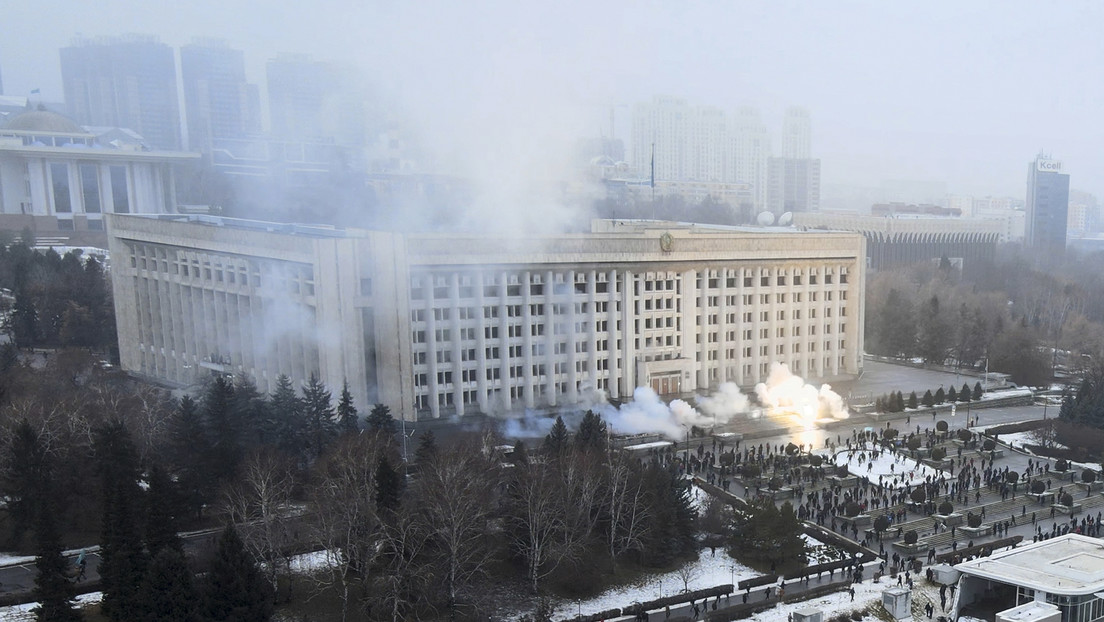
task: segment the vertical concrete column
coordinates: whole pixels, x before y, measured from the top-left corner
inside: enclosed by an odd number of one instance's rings
[[[507,296],[508,273],[500,272],[497,278],[497,301],[499,310],[498,327],[498,338],[495,343],[499,346],[500,390],[499,395],[502,400],[503,408],[508,411],[512,408],[511,390],[516,380],[510,377],[510,367],[517,362],[510,356],[509,345],[509,324]]]
[[[532,301],[531,286],[531,272],[525,270],[522,274],[521,292],[522,296],[522,319],[523,357],[524,363],[523,376],[524,380],[523,393],[524,404],[528,408],[533,408],[535,404],[535,380],[533,375],[532,336],[533,323],[530,305]]]
[[[463,371],[465,367],[462,354],[462,328],[460,316],[459,275],[456,271],[449,274],[449,303],[451,343],[451,362],[447,367],[452,370],[453,378],[453,400],[457,416],[465,415]]]
[[[596,272],[592,270],[588,273],[587,296],[587,341],[588,345],[587,362],[587,375],[591,384],[596,387],[598,383],[598,358],[599,354],[598,343],[600,336],[597,330],[596,289]]]
[[[487,399],[489,381],[486,377],[488,369],[486,351],[487,344],[486,331],[491,322],[486,317],[484,284],[485,272],[481,270],[473,276],[473,285],[475,289],[476,311],[476,318],[477,326],[476,330],[477,384],[477,401],[480,412],[488,413]]]
[[[624,312],[627,307],[624,303],[620,314],[616,305],[626,297],[617,295],[618,275],[615,270],[609,270],[607,277],[607,317],[609,321],[608,346],[605,354],[609,357],[608,384],[608,392],[610,396],[617,397],[623,396],[620,372],[622,366],[624,346],[618,348],[618,340],[626,331],[627,321],[623,321]],[[592,271],[589,277],[588,287],[597,289],[597,278],[596,273]],[[617,328],[619,322],[622,323],[622,330]]]
[[[576,328],[578,315],[576,309],[577,299],[575,291],[576,285],[576,270],[568,270],[566,278],[568,284],[564,298],[566,309],[566,316],[560,320],[565,323],[566,333],[565,355],[555,356],[553,359],[566,361],[567,371],[568,396],[570,402],[577,403],[579,399],[578,387],[580,382],[576,360],[577,337]],[[591,287],[588,282],[587,287]]]
[[[624,357],[623,355],[624,366],[621,376],[623,386],[622,395],[630,397],[637,386],[636,379],[636,355],[635,340],[637,336],[635,321],[637,316],[636,307],[635,279],[632,271],[626,270],[621,273],[622,298],[623,302],[622,313],[623,327],[622,336]]]
[[[546,373],[545,388],[548,404],[553,406],[558,403],[557,378],[555,363],[555,342],[556,336],[555,325],[557,321],[555,310],[555,303],[557,299],[555,292],[554,272],[549,270],[544,273],[544,280],[542,302],[544,314],[535,320],[538,324],[542,324],[544,328],[543,339],[537,340],[544,345],[544,354],[540,357],[539,364],[544,364]]]
[[[436,333],[437,324],[434,309],[434,274],[427,273],[422,277],[424,294],[426,325],[426,339],[427,373],[429,384],[428,398],[432,419],[440,418],[440,406],[438,398],[440,388],[437,377],[438,373]]]
[[[730,381],[732,377],[732,369],[733,359],[727,355],[732,344],[728,334],[733,328],[733,324],[728,321],[728,316],[730,309],[727,298],[731,292],[726,285],[730,272],[729,268],[724,267],[719,270],[718,309],[718,341],[716,345],[719,369],[718,383]]]

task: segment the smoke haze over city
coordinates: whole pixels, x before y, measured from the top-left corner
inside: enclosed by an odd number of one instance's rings
[[[359,66],[375,104],[394,122],[409,128],[435,160],[431,166],[489,185],[489,181],[559,179],[570,143],[579,137],[609,134],[611,106],[615,136],[628,142],[631,106],[660,93],[727,110],[743,105],[759,107],[769,128],[776,132],[785,106],[802,105],[813,114],[813,155],[823,160],[823,183],[874,186],[887,179],[945,181],[950,192],[1023,196],[1025,162],[1041,148],[1062,159],[1080,187],[1101,194],[1104,187],[1091,173],[1104,168],[1104,155],[1092,147],[1104,132],[1095,104],[1103,95],[1096,72],[1103,49],[1094,33],[1104,7],[1086,1],[1052,5],[1024,2],[890,4],[871,2],[754,4],[750,3],[481,3],[215,2],[206,0],[176,5],[115,0],[95,3],[51,0],[7,5],[0,31],[0,68],[6,95],[26,95],[37,88],[45,101],[62,101],[57,52],[77,34],[92,38],[133,32],[154,35],[174,47],[198,37],[215,37],[244,52],[248,79],[264,87],[264,63],[282,53],[300,53]],[[529,192],[506,184],[488,200],[496,205]]]

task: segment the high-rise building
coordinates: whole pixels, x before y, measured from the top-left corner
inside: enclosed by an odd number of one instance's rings
[[[231,48],[221,41],[201,40],[181,47],[180,56],[189,148],[209,152],[212,140],[224,138],[239,138],[260,133],[259,104],[259,92],[256,85],[246,83],[243,52]]]
[[[65,99],[71,115],[82,125],[129,128],[140,134],[152,147],[160,149],[179,149],[181,145],[180,118],[174,54],[172,49],[153,36],[127,35],[119,38],[78,39],[70,46],[60,50],[61,69]]]
[[[266,71],[272,135],[279,140],[335,142],[341,144],[365,145],[368,135],[368,115],[364,92],[353,68],[333,63],[317,61],[303,55],[281,55],[268,61]]]
[[[1062,163],[1041,153],[1029,164],[1027,186],[1025,242],[1028,247],[1041,252],[1045,257],[1063,253],[1066,245],[1070,182],[1069,175],[1062,172]]]
[[[782,157],[796,159],[811,159],[811,122],[809,110],[799,107],[791,107],[786,109],[783,122],[782,133]]]
[[[770,140],[755,108],[740,108],[732,116],[717,108],[690,106],[685,99],[656,95],[650,102],[636,104],[633,115],[632,163],[642,177],[649,178],[653,171],[653,148],[654,152],[654,174],[657,182],[733,183],[750,187],[753,205],[760,208],[766,204],[767,188],[767,162]]]
[[[769,159],[768,184],[768,200],[767,209],[777,216],[787,212],[819,212],[820,190],[820,160],[808,158],[799,159],[793,158],[773,158]]]

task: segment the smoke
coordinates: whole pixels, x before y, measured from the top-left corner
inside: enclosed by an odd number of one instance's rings
[[[793,374],[785,364],[775,362],[771,364],[770,372],[766,382],[757,384],[755,390],[759,402],[769,409],[776,411],[785,411],[795,414],[808,423],[823,418],[847,418],[849,414],[843,404],[842,398],[825,383],[818,388],[805,382],[802,378]]]
[[[742,417],[751,418],[758,417],[761,411],[752,407],[750,400],[735,383],[723,383],[712,395],[695,397],[697,408],[680,398],[666,404],[651,387],[636,387],[632,400],[618,407],[609,403],[603,391],[584,390],[580,403],[560,414],[569,428],[576,429],[584,411],[592,410],[600,415],[615,434],[659,434],[673,440],[684,439],[688,427],[695,426],[704,428],[725,425]],[[767,381],[755,387],[757,399],[772,415],[795,416],[808,426],[815,425],[816,420],[830,418],[843,419],[849,416],[841,397],[826,384],[816,387],[793,374],[785,364],[773,362]],[[523,417],[506,418],[501,429],[506,436],[514,438],[534,438],[546,436],[554,422],[554,417],[543,416],[533,411],[526,411]]]

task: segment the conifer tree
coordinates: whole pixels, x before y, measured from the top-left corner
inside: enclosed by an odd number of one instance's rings
[[[145,613],[143,619],[147,622],[199,622],[197,595],[192,572],[182,551],[170,547],[162,549],[152,557],[143,587],[143,606]]]
[[[959,393],[959,400],[962,401],[967,402],[971,401],[971,390],[966,382],[964,383]]]
[[[557,416],[556,420],[548,435],[546,435],[542,449],[545,454],[555,457],[562,457],[568,449],[570,440],[568,430],[561,416]]]
[[[925,392],[921,402],[924,406],[928,407],[932,407],[935,403],[935,399],[930,389]]]
[[[955,387],[951,386],[946,394],[946,401],[953,403],[957,401],[957,393]]]
[[[82,619],[80,612],[74,608],[73,600],[75,592],[67,574],[72,568],[63,555],[61,540],[57,524],[58,506],[49,457],[38,433],[24,419],[15,431],[27,444],[21,458],[29,461],[29,470],[38,483],[32,505],[34,517],[36,578],[32,596],[39,604],[34,610],[36,620],[44,622],[74,622]]]
[[[522,440],[518,440],[514,447],[512,459],[513,463],[518,466],[523,466],[529,464],[529,457],[527,447]]]
[[[372,409],[366,421],[367,429],[371,432],[377,434],[382,434],[388,438],[393,437],[395,430],[395,421],[392,415],[389,407],[383,404],[376,404]]]
[[[973,401],[977,401],[981,399],[983,395],[983,390],[980,380],[975,385],[973,391],[973,398],[972,396]]]
[[[38,434],[27,420],[23,419],[14,429],[4,460],[2,493],[7,499],[7,513],[12,523],[11,544],[13,548],[17,547],[24,534],[31,529],[39,514],[38,505],[43,484],[48,478],[46,457]]]
[[[316,459],[330,443],[336,435],[336,424],[331,393],[313,373],[302,390],[302,399],[305,433],[305,449],[310,460]]]
[[[402,480],[400,475],[394,468],[385,454],[378,461],[375,475],[376,485],[376,510],[381,515],[391,515],[398,509],[402,492]]]
[[[148,489],[146,495],[146,547],[151,558],[155,556],[163,549],[183,550],[178,535],[178,522],[179,496],[175,484],[164,469],[159,465],[155,465],[150,469]]]
[[[230,525],[226,527],[218,542],[218,549],[203,583],[201,612],[204,618],[211,621],[266,622],[271,618],[273,611],[273,596],[269,585],[260,572],[234,527]]]
[[[228,379],[221,375],[216,375],[209,384],[203,397],[202,416],[204,425],[209,435],[211,450],[209,461],[213,477],[217,480],[224,480],[232,476],[243,454],[240,441],[241,427],[234,411],[234,387]]]
[[[98,568],[103,592],[102,611],[109,619],[120,622],[142,619],[141,587],[146,570],[139,514],[143,495],[138,485],[139,469],[138,455],[127,429],[121,421],[116,420],[95,429],[94,447],[97,471],[102,483],[104,504],[104,512],[100,542],[100,563]]]
[[[918,406],[918,400],[915,391],[911,392],[908,400],[907,407],[910,409],[916,409]]]
[[[214,488],[207,461],[211,452],[208,436],[195,401],[190,396],[184,395],[169,422],[167,458],[174,468],[182,501],[191,511],[198,513],[204,504],[211,496]]]
[[[438,448],[432,430],[428,430],[419,438],[419,445],[415,452],[415,460],[420,466],[428,463],[435,459],[438,453]]]
[[[276,386],[269,399],[269,410],[278,439],[278,446],[289,454],[298,454],[303,430],[302,426],[303,420],[301,413],[303,405],[287,375],[281,374],[276,378]]]
[[[600,452],[606,450],[608,441],[607,426],[600,416],[589,409],[584,415],[575,438],[575,444],[581,451]]]
[[[346,379],[343,385],[336,411],[338,420],[338,424],[341,434],[353,434],[359,431],[358,411],[355,407],[351,393]]]
[[[934,404],[943,404],[946,400],[946,394],[941,386],[936,392],[934,398]]]

